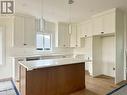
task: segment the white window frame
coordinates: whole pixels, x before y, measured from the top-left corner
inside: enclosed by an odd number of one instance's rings
[[[44,47],[44,37],[43,40],[43,46],[42,50],[40,50],[36,47],[37,50],[42,51],[52,51],[52,33],[45,33],[39,32],[36,34],[46,35],[50,35],[50,50],[45,50]],[[37,37],[37,36],[36,35],[36,37]]]
[[[0,66],[2,66],[6,64],[6,35],[5,26],[4,25],[0,25],[0,28],[2,28],[2,64],[0,64]]]

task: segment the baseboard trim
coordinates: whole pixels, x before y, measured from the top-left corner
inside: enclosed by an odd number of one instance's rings
[[[103,76],[111,78],[115,79],[114,78],[114,77],[102,74],[95,76],[92,77],[97,78]]]
[[[127,83],[127,80],[124,80],[120,82],[115,85],[119,85],[122,84]]]
[[[9,81],[13,79],[11,78],[6,78],[4,79],[0,79],[0,82],[5,81]]]

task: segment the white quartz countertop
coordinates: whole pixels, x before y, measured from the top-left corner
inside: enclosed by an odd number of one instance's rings
[[[85,60],[83,59],[69,58],[61,58],[57,59],[51,59],[43,60],[29,61],[20,61],[19,64],[23,66],[27,69],[27,71],[36,69],[41,68],[51,67],[56,66],[66,65],[80,63],[84,62],[85,64]]]
[[[74,55],[72,54],[66,54],[62,53],[64,54],[60,53],[49,53],[45,54],[36,54],[32,55],[34,54],[28,55],[19,55],[9,56],[12,57],[17,58],[21,58],[34,57],[44,57],[57,56],[61,56]]]

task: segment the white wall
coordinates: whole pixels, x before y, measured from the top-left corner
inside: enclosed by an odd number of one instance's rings
[[[9,39],[11,31],[12,32],[13,31],[12,26],[12,20],[9,18],[0,18],[0,24],[1,26],[5,26],[7,28],[5,29],[6,35],[6,62],[5,64],[4,62],[2,66],[0,66],[0,79],[7,78],[13,77],[12,76],[12,67],[11,58],[10,60],[8,53],[9,55],[9,49],[10,43],[11,43]]]
[[[54,50],[45,52],[37,50],[36,50],[32,48],[12,48],[11,47],[9,56],[13,57],[17,57],[28,56],[41,55],[52,53],[65,54],[73,54],[73,49],[65,48],[54,48],[52,49]]]
[[[75,48],[74,50],[74,54],[84,54],[86,59],[88,59],[88,56],[91,60],[92,58],[92,37],[89,37],[84,39],[85,40],[84,43],[81,44],[85,44],[81,46],[85,46],[80,48]]]
[[[91,61],[92,59],[92,37],[87,37],[89,38],[85,38],[81,39],[85,41],[81,41],[84,43],[81,43],[81,46],[84,46],[80,48],[74,48],[74,53],[75,55],[79,54],[84,55],[84,56],[87,61],[88,57]],[[87,62],[86,62],[85,66],[85,70],[90,70],[91,63]]]
[[[106,75],[110,76],[115,77],[115,71],[112,69],[115,68],[115,37],[111,37],[113,36],[109,37],[103,37],[102,40],[102,59],[103,67],[102,71],[103,69],[103,74]]]

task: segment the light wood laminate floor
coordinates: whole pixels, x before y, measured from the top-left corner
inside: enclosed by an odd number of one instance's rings
[[[122,84],[119,85],[115,85],[114,83],[114,79],[110,77],[104,76],[100,76],[96,78],[93,78],[89,76],[88,72],[86,72],[86,89],[83,90],[75,93],[70,95],[106,95],[107,93],[120,86]]]

